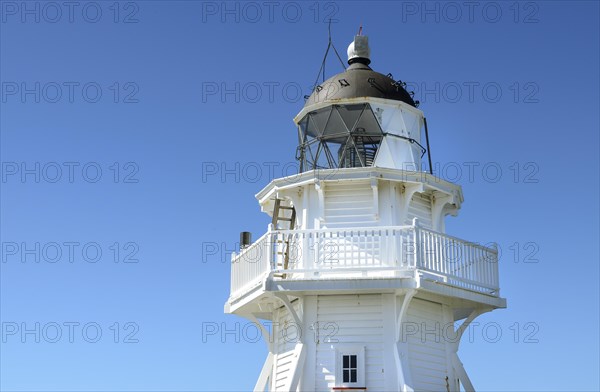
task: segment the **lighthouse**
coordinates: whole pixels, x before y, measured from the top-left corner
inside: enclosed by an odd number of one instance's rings
[[[232,255],[230,295],[225,305],[225,312],[246,318],[260,330],[269,350],[253,391],[470,391],[474,388],[458,355],[461,337],[472,321],[483,313],[507,306],[498,289],[498,250],[446,233],[444,221],[448,215],[457,216],[463,201],[462,187],[425,171],[422,162],[430,156],[426,118],[403,83],[372,69],[368,37],[358,34],[348,48],[348,68],[315,87],[294,121],[298,131],[297,159],[301,171],[296,175],[275,179],[256,195],[260,208],[271,220],[264,235],[252,242],[247,233],[242,233],[240,250]]]

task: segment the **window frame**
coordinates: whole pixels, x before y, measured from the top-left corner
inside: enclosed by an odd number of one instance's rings
[[[335,363],[336,367],[335,372],[335,387],[340,388],[366,388],[365,369],[366,365],[365,360],[365,346],[352,345],[354,346],[338,346],[335,350],[336,359]],[[343,382],[343,357],[349,355],[347,356],[356,355],[356,382]],[[353,369],[351,366],[348,370]]]

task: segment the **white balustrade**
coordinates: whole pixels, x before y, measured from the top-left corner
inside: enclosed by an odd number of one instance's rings
[[[446,284],[498,296],[498,257],[497,250],[413,225],[407,226],[373,227],[365,228],[269,231],[253,244],[232,256],[231,289],[232,295],[260,284],[269,273],[275,279],[301,279],[371,277],[391,277],[395,272],[420,270],[441,277]]]
[[[231,264],[231,294],[245,288],[247,289],[261,283],[264,277],[270,270],[270,265],[272,257],[272,248],[270,240],[272,236],[272,232],[267,232],[258,240],[249,246],[241,250],[239,254],[233,254]]]

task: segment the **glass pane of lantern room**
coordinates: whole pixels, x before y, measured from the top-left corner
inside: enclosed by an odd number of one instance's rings
[[[338,110],[346,125],[349,130],[352,130],[356,123],[359,117],[365,108],[366,104],[355,104],[353,105],[341,105],[337,107]]]
[[[299,143],[301,144],[306,142],[306,133],[308,125],[308,116],[306,116],[298,123],[299,131]]]
[[[309,121],[307,131],[310,136],[317,137],[323,136],[324,131],[331,112],[331,107],[327,107],[308,113]]]
[[[337,168],[338,166],[334,153],[339,146],[339,144],[330,143],[323,141],[321,141],[313,147],[317,151],[315,154],[315,160],[316,158],[315,167],[317,169],[328,169]]]
[[[325,131],[323,135],[329,141],[333,141],[339,143],[341,143],[346,140],[349,134],[350,130],[346,125],[337,109],[334,107],[328,120]]]
[[[358,132],[370,136],[377,136],[382,137],[383,133],[376,118],[369,105],[368,105],[360,117],[353,132]]]

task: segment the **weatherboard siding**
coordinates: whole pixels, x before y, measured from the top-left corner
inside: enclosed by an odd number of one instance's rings
[[[314,336],[316,344],[316,366],[315,391],[330,391],[335,384],[336,346],[365,346],[365,376],[366,386],[371,390],[385,390],[385,383],[383,370],[384,366],[383,306],[381,294],[369,294],[367,295],[322,295],[317,297],[317,319],[319,328]]]
[[[328,228],[337,228],[368,227],[377,225],[376,214],[374,207],[374,197],[370,182],[371,181],[354,181],[347,183],[327,183],[325,187],[324,200],[324,225]]]
[[[441,304],[413,298],[408,309],[406,322],[417,328],[417,333],[407,332],[404,336],[408,345],[409,368],[411,373],[412,386],[415,391],[446,391],[446,376],[448,376],[447,345],[442,332],[444,326],[443,310]],[[414,331],[407,327],[406,331]]]
[[[296,325],[293,318],[284,306],[275,311],[274,326],[274,349],[275,353],[272,382],[272,390],[277,391],[285,391],[289,381],[292,376],[294,369],[298,364],[295,362],[294,353],[295,348],[300,339],[301,328]],[[297,313],[300,308],[300,299],[292,304]]]
[[[415,193],[409,205],[407,217],[404,223],[406,225],[411,225],[414,218],[417,218],[421,226],[427,228],[432,228],[431,197],[427,194],[419,193]]]

